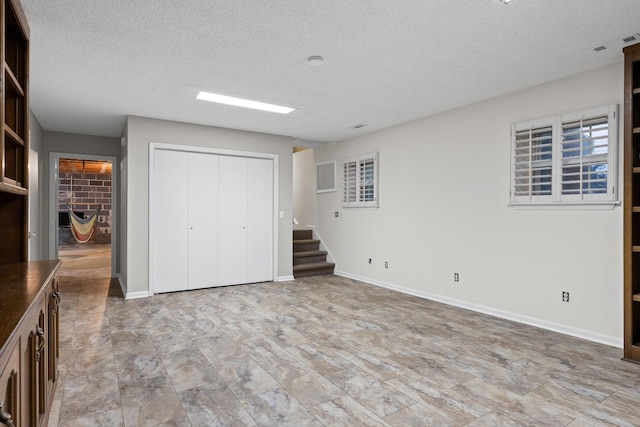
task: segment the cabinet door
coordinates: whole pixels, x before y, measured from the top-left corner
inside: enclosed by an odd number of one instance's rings
[[[9,356],[8,361],[5,366],[0,366],[0,425],[6,425],[11,421],[16,426],[20,426],[20,383],[19,379],[20,367],[20,354],[18,345],[15,345]]]
[[[188,240],[188,289],[196,289],[217,286],[219,282],[219,238],[218,233],[219,225],[219,156],[211,154],[197,153],[189,153],[189,176],[188,191],[189,195],[188,210],[189,221]]]
[[[162,150],[155,150],[154,196],[152,237],[153,241],[154,281],[153,288],[155,293],[184,290],[188,288],[188,196],[188,165],[189,155],[185,152]]]
[[[21,426],[35,426],[42,425],[46,416],[47,402],[47,373],[46,326],[45,317],[46,304],[43,298],[32,305],[37,308],[28,317],[20,338],[21,344],[21,386],[20,408],[21,414]]]
[[[224,285],[246,283],[247,275],[247,158],[226,156],[220,156],[220,187],[219,210],[220,214],[219,221],[220,249],[220,284]]]
[[[247,199],[248,203],[247,214],[247,283],[253,283],[273,280],[273,239],[274,221],[273,190],[274,186],[273,167],[273,161],[268,159],[257,159],[253,158],[248,160]]]
[[[51,286],[48,290],[49,295],[47,305],[48,320],[47,337],[47,358],[48,362],[47,375],[48,384],[47,388],[48,404],[53,400],[58,374],[59,342],[59,310],[60,296],[58,290],[58,277],[53,277]]]

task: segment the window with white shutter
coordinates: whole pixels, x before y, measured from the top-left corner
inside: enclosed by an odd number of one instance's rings
[[[538,122],[520,126],[515,132],[513,146],[514,153],[513,158],[513,195],[517,201],[550,201],[552,193],[552,162],[553,158],[552,147],[552,125]]]
[[[543,205],[616,203],[617,197],[616,191],[617,129],[617,105],[611,105],[606,107],[513,125],[512,134],[511,204],[539,204]]]
[[[345,160],[343,164],[343,188],[342,207],[378,207],[377,192],[377,153],[373,153],[355,158]]]

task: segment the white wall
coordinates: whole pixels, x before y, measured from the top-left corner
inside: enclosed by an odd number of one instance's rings
[[[315,191],[316,187],[316,174],[314,158],[314,154],[312,149],[307,149],[293,154],[293,216],[298,222],[299,226],[315,226],[316,220],[316,195]]]
[[[519,210],[509,206],[510,158],[510,127],[512,123],[614,103],[623,105],[623,65],[620,63],[367,135],[334,145],[315,149],[315,162],[337,159],[339,172],[341,159],[377,151],[379,155],[379,187],[380,209],[341,209],[340,192],[317,195],[317,225],[326,245],[335,257],[338,273],[390,287],[622,347],[622,312],[623,266],[622,249],[623,215],[620,207],[604,211]],[[561,301],[561,291],[570,291],[570,303]],[[453,283],[454,272],[460,273],[460,282]],[[342,211],[342,218],[334,218],[333,211]],[[620,131],[620,160],[622,156],[622,135]],[[622,185],[621,172],[617,184]]]
[[[124,221],[126,229],[126,272],[122,273],[128,297],[144,296],[149,290],[149,241],[148,226],[149,212],[148,208],[149,178],[149,143],[152,142],[233,150],[277,154],[279,169],[279,211],[284,211],[284,218],[279,220],[278,251],[279,265],[277,275],[281,278],[288,278],[292,276],[292,145],[290,137],[272,135],[196,125],[131,116],[127,120],[126,139],[126,186],[126,217]]]

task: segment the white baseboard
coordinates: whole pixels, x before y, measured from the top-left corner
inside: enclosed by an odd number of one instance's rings
[[[335,271],[336,275],[404,293],[414,296],[481,313],[512,321],[529,325],[575,337],[619,348],[623,348],[623,340],[618,338],[564,325],[500,310],[452,298],[446,297],[396,285],[361,276],[354,275],[343,271]]]
[[[280,276],[277,278],[277,282],[284,282],[296,280],[295,279],[293,275],[288,275],[290,276]]]
[[[134,292],[129,292],[127,291],[127,287],[121,275],[122,274],[117,274],[118,281],[119,281],[122,292],[125,297],[125,300],[129,300],[133,299],[144,298],[151,296],[150,295],[148,291]]]
[[[126,300],[136,299],[149,297],[149,292],[147,291],[142,291],[140,292],[131,292],[126,294],[125,297]]]

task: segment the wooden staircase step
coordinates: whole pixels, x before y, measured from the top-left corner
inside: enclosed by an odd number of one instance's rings
[[[320,240],[312,239],[305,239],[301,240],[293,240],[293,253],[301,252],[305,252],[319,250]]]
[[[322,262],[326,262],[327,251],[321,250],[312,250],[314,251],[294,252],[293,255],[293,265],[305,264]]]
[[[335,264],[330,262],[319,262],[317,263],[311,263],[295,265],[293,267],[293,274],[295,278],[311,276],[330,274],[334,273]]]
[[[296,245],[296,244],[299,245],[313,243],[318,243],[318,245],[321,241],[317,239],[300,239],[298,240],[293,240],[293,244]]]
[[[312,251],[298,252],[293,253],[293,258],[302,257],[323,256],[327,256],[327,251],[321,250],[316,250]]]
[[[313,230],[305,229],[299,229],[297,230],[293,230],[293,240],[298,240],[313,239]]]

